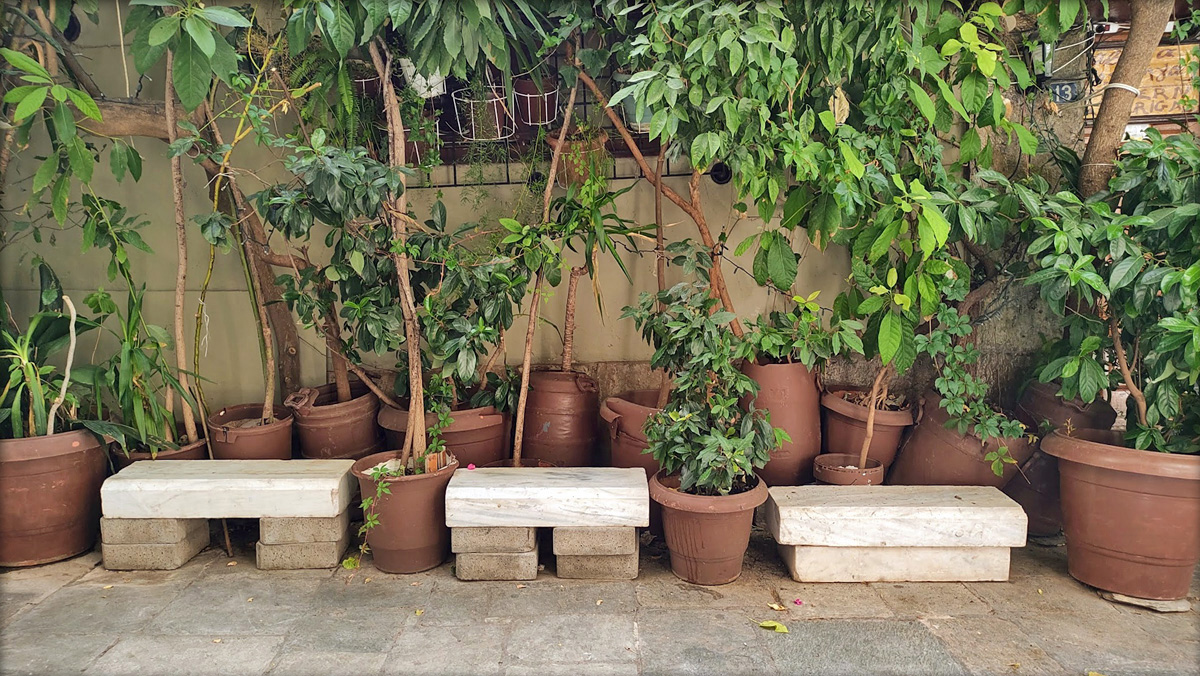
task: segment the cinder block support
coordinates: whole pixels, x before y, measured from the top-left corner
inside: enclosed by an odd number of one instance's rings
[[[115,518],[101,518],[101,541],[107,544],[175,544],[189,538],[196,538],[199,531],[208,532],[208,519],[183,519],[161,518],[137,519]]]
[[[557,555],[556,560],[558,577],[566,579],[627,580],[635,579],[638,575],[639,563],[639,556],[636,550],[630,554],[612,555]]]
[[[456,554],[463,553],[523,553],[533,551],[537,540],[537,529],[530,527],[457,527],[451,529],[451,551]]]
[[[538,549],[536,545],[532,551],[520,553],[460,553],[456,555],[455,573],[459,580],[470,581],[492,580],[497,581],[523,581],[536,579],[538,570]]]
[[[321,542],[274,544],[266,544],[260,540],[256,545],[256,565],[261,570],[288,570],[333,568],[338,566],[349,542],[349,534],[344,534],[342,538],[334,542]]]
[[[184,539],[174,543],[159,543],[139,544],[135,543],[117,544],[103,542],[101,548],[103,565],[108,570],[173,570],[179,568],[209,544],[209,529],[206,521],[201,520],[203,528],[191,527],[186,531]]]
[[[260,519],[260,529],[259,542],[268,545],[308,543],[334,543],[346,537],[349,526],[349,510],[345,510],[336,517],[300,517],[266,518]]]
[[[553,549],[556,556],[565,556],[628,555],[636,553],[638,549],[638,542],[636,528],[628,527],[559,527],[553,529]]]

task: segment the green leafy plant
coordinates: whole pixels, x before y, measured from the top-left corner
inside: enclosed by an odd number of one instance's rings
[[[39,312],[31,317],[24,331],[20,331],[15,324],[0,326],[0,359],[7,377],[4,387],[0,392],[0,439],[18,439],[44,435],[68,428],[78,411],[79,399],[75,392],[68,388],[61,402],[60,415],[51,413],[63,387],[63,377],[47,360],[72,342],[72,318],[58,312]],[[83,323],[82,330],[95,327],[89,323]]]
[[[795,296],[791,299],[795,305],[787,312],[775,311],[751,325],[753,330],[744,337],[753,347],[756,358],[763,363],[800,363],[810,369],[824,365],[830,359],[840,355],[854,353],[863,354],[863,344],[859,334],[865,328],[861,322],[850,319],[837,319],[827,327],[824,315],[828,312],[817,303],[818,290],[807,296]]]

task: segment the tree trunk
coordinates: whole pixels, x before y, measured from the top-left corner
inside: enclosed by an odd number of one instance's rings
[[[576,314],[577,292],[580,277],[586,272],[586,266],[581,265],[573,268],[570,273],[566,302],[564,321],[564,335],[561,371],[571,372],[573,364],[573,342],[576,323]]]
[[[656,274],[657,288],[660,294],[666,290],[666,271],[665,236],[663,221],[663,194],[661,181],[655,181],[654,185],[655,189],[656,257]],[[665,369],[662,374],[657,400],[657,408],[664,408],[668,400],[671,383],[671,379],[669,374]],[[660,143],[660,150],[656,166],[656,176],[662,176],[664,168],[665,158],[669,148],[669,143]],[[659,305],[660,311],[665,311],[665,304],[660,300]]]
[[[538,321],[542,279],[540,273],[535,273],[534,286],[530,309],[528,315],[528,321],[522,365],[522,375],[516,414],[513,456],[513,467],[520,467],[526,409],[529,387],[534,330]]]
[[[182,159],[177,155],[170,159],[177,251],[177,265],[175,281],[173,323],[177,376],[182,392],[190,392],[183,318],[188,264],[186,220],[184,205]],[[177,113],[172,74],[173,56],[168,50],[165,86],[166,113],[169,142],[173,143],[177,136]],[[182,441],[182,445],[190,444],[199,438],[193,409],[182,394],[180,398],[185,437]],[[168,388],[166,394],[169,402],[175,394]]]
[[[330,314],[324,318],[324,330],[327,340],[326,348],[332,360],[332,368],[338,403],[344,403],[351,401],[352,395],[349,379],[348,361],[341,351],[341,340],[337,322],[336,302],[331,308]]]
[[[878,372],[871,389],[868,400],[869,410],[866,425],[866,432],[860,452],[859,469],[865,470],[870,445],[873,438],[876,412],[881,404],[883,399],[886,395],[887,386],[884,382],[891,368],[890,364],[885,366]],[[880,389],[882,384],[882,395]]]
[[[1117,153],[1125,135],[1125,128],[1130,118],[1132,105],[1138,96],[1136,92],[1147,72],[1155,50],[1159,45],[1175,4],[1172,0],[1137,0],[1129,3],[1132,11],[1129,32],[1108,86],[1105,90],[1080,167],[1079,188],[1081,195],[1087,197],[1105,189],[1112,174]]]

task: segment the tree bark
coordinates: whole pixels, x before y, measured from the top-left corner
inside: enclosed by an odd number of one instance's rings
[[[656,274],[657,288],[660,294],[666,289],[666,275],[665,232],[663,222],[663,193],[661,180],[654,183],[655,190],[656,256]],[[657,399],[657,408],[664,408],[668,400],[671,382],[670,375],[665,369],[662,374]],[[666,156],[669,149],[669,143],[661,145],[656,167],[656,176],[662,176]],[[660,300],[659,305],[660,311],[665,311],[665,303]]]
[[[187,373],[186,344],[184,330],[184,310],[188,261],[186,219],[184,205],[182,159],[177,155],[170,159],[177,251],[177,265],[175,282],[173,323],[177,376],[182,392],[191,393],[190,378]],[[165,102],[168,137],[168,142],[174,142],[177,137],[177,114],[171,65],[174,56],[168,52],[165,88]],[[184,445],[194,442],[199,438],[193,409],[181,394],[181,409],[185,434]],[[166,395],[171,398],[174,393],[168,390]]]
[[[1173,0],[1137,0],[1130,3],[1132,15],[1128,35],[1108,86],[1105,90],[1080,167],[1079,190],[1082,196],[1090,196],[1105,189],[1112,174],[1118,150],[1125,136],[1125,128],[1130,118],[1132,105],[1138,95],[1133,91],[1115,85],[1125,85],[1137,89],[1147,72],[1154,53],[1160,43],[1174,6]]]
[[[1110,309],[1109,328],[1122,378],[1137,407],[1138,422],[1143,427],[1147,427],[1147,402],[1143,391],[1136,383],[1128,361],[1122,340],[1122,332],[1118,317]]]
[[[891,368],[890,364],[885,366],[878,372],[871,389],[868,402],[869,410],[866,425],[866,432],[860,452],[858,469],[865,470],[870,445],[873,438],[876,412],[882,401],[882,397],[886,395],[887,387],[884,382]],[[881,395],[881,384],[883,394]]]
[[[573,343],[576,321],[577,290],[580,278],[586,271],[586,265],[572,267],[569,279],[564,320],[564,335],[561,371],[570,372],[573,365]]]

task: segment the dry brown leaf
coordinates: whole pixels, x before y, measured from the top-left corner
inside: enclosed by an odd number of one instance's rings
[[[113,585],[106,585],[102,587],[102,589],[107,590],[112,589],[113,587]]]
[[[229,567],[235,566],[237,565],[237,561],[231,561],[226,564],[228,568]]]
[[[786,607],[779,603],[773,602],[768,604],[768,607],[774,610],[779,611],[786,611]]]

